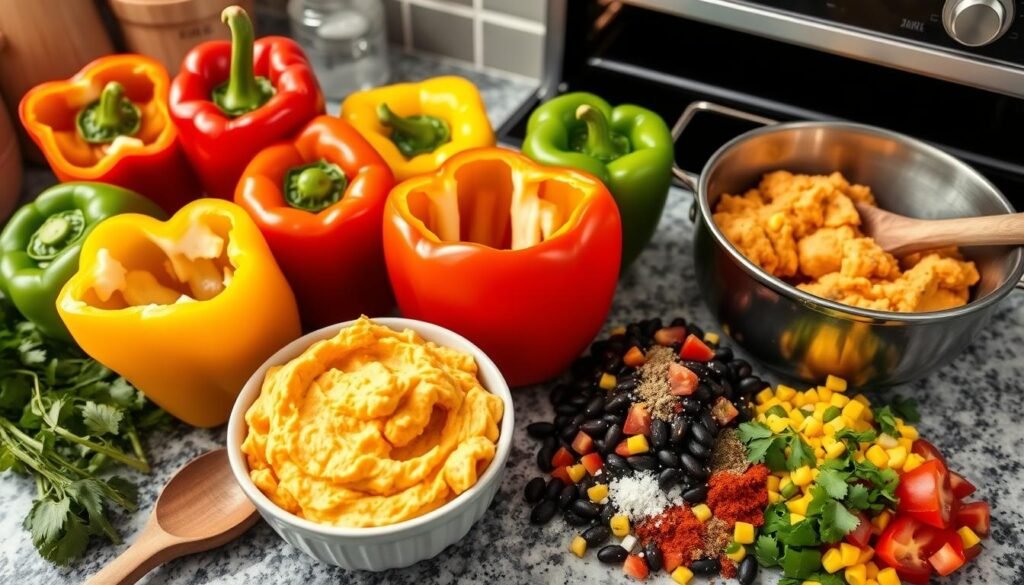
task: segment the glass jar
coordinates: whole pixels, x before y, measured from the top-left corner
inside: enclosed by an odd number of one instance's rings
[[[288,6],[292,34],[306,52],[312,63],[325,96],[335,99],[340,99],[355,91],[385,84],[390,74],[387,53],[387,45],[382,0],[290,0]]]

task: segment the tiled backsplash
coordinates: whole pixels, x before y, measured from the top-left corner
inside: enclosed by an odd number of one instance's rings
[[[384,0],[389,41],[409,51],[429,53],[463,62],[479,70],[503,72],[534,79],[541,77],[547,0]]]

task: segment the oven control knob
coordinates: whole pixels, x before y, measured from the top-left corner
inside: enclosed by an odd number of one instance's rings
[[[946,0],[943,10],[943,21],[945,29],[952,38],[965,46],[974,47],[984,46],[996,40],[1006,31],[1013,19],[1013,0]]]

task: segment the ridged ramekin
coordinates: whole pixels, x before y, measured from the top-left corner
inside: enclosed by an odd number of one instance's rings
[[[503,400],[504,410],[495,456],[475,485],[443,506],[419,517],[388,526],[365,528],[340,527],[316,523],[291,514],[270,501],[250,479],[248,464],[240,448],[248,431],[244,415],[259,394],[267,370],[273,366],[283,364],[298,356],[315,342],[332,337],[342,328],[351,325],[352,321],[326,327],[308,334],[290,343],[273,355],[251,376],[236,400],[228,422],[227,445],[232,472],[243,490],[267,522],[284,540],[317,560],[345,568],[376,571],[407,566],[435,556],[465,536],[476,521],[485,514],[500,486],[510,452],[514,425],[512,398],[507,383],[491,359],[467,339],[443,327],[416,320],[397,318],[379,318],[372,321],[396,330],[412,329],[426,340],[472,354],[478,366],[478,378],[487,390]]]

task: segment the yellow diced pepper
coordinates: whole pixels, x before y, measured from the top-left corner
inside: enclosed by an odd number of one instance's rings
[[[808,437],[814,437],[821,436],[823,432],[823,425],[820,419],[813,416],[813,415],[805,418],[804,422],[801,426],[801,432]]]
[[[857,562],[859,564],[865,564],[872,560],[874,556],[875,552],[871,547],[867,547],[860,549],[860,555]]]
[[[683,566],[678,566],[671,574],[671,578],[679,585],[688,585],[692,579],[694,575],[691,570]]]
[[[911,453],[907,455],[906,461],[904,464],[902,470],[905,473],[911,471],[924,463],[925,459],[921,456],[915,453]]]
[[[773,414],[768,416],[767,421],[768,427],[775,433],[780,433],[789,427],[789,418],[782,418]]]
[[[814,407],[813,416],[818,420],[823,422],[824,418],[824,414],[827,409],[829,405],[821,402],[817,402]]]
[[[617,384],[617,380],[615,376],[609,373],[603,373],[600,379],[599,383],[599,387],[605,390],[614,390]]]
[[[768,502],[773,504],[781,501],[782,499],[781,495],[777,492],[773,491],[768,491],[767,496],[768,494]]]
[[[833,394],[832,390],[828,388],[820,385],[817,389],[819,401],[825,403],[830,403]]]
[[[919,438],[919,434],[916,428],[912,426],[908,425],[901,425],[897,427],[902,437],[912,440]]]
[[[797,393],[797,391],[791,387],[784,384],[780,384],[776,387],[775,394],[780,400],[785,401],[790,401]]]
[[[834,393],[830,400],[830,404],[839,408],[843,408],[850,402],[849,398],[842,394]]]
[[[857,564],[846,568],[844,575],[845,579],[848,585],[865,585],[866,578],[866,567],[862,564]]]
[[[845,392],[847,389],[847,381],[844,379],[830,374],[827,377],[825,385],[827,387],[831,390],[835,392]]]
[[[884,510],[871,519],[874,533],[879,534],[885,530],[891,521],[893,516],[891,512],[887,510]]]
[[[876,580],[877,580],[879,585],[902,585],[899,577],[894,568],[889,567],[879,570]]]
[[[594,503],[598,503],[608,496],[609,490],[608,486],[604,484],[598,484],[591,487],[587,490],[588,498]]]
[[[786,503],[787,509],[792,513],[800,514],[806,516],[807,510],[808,507],[812,498],[809,494],[804,494],[802,497],[791,500]]]
[[[870,407],[870,400],[863,394],[859,393],[853,397],[853,400],[861,403],[866,406]]]
[[[712,512],[710,508],[705,504],[700,504],[693,507],[691,510],[695,517],[703,523],[708,521],[712,516]]]
[[[788,412],[791,421],[794,428],[798,430],[806,418],[803,412],[796,407]]]
[[[843,416],[855,421],[860,420],[866,408],[864,405],[856,401],[850,401],[843,407]]]
[[[829,573],[835,573],[844,567],[842,556],[838,548],[831,548],[822,556],[822,567]]]
[[[645,436],[641,434],[630,436],[627,440],[627,451],[632,455],[633,455],[649,452],[649,445]]]
[[[846,450],[846,445],[844,441],[837,441],[830,446],[825,448],[825,459],[834,459],[842,455]]]
[[[764,404],[774,397],[774,394],[771,388],[766,388],[758,392],[755,396],[755,400],[759,406]]]
[[[727,552],[724,555],[735,563],[739,563],[743,561],[747,555],[747,551],[746,547],[742,546],[738,546],[736,551],[731,553]]]
[[[581,536],[577,534],[571,542],[569,549],[572,552],[577,556],[581,558],[583,557],[586,551],[587,547],[586,540]]]
[[[582,464],[578,464],[567,467],[567,471],[569,476],[574,483],[578,483],[586,474],[586,468]]]
[[[704,337],[704,341],[710,344],[718,344],[720,340],[720,336],[714,332],[705,332]]]
[[[778,492],[780,488],[780,478],[772,475],[767,476],[767,489],[770,491],[774,491]]]
[[[908,438],[902,437],[897,440],[899,446],[904,447],[909,453],[912,449],[914,440]]]
[[[839,549],[841,556],[842,563],[844,567],[849,567],[857,564],[860,557],[860,550],[857,546],[844,542],[839,545]]]
[[[866,458],[881,469],[887,469],[889,461],[889,456],[884,448],[879,445],[872,445],[865,454]]]
[[[848,426],[848,420],[843,416],[841,415],[836,417],[829,422],[825,424],[825,433],[834,435]]]
[[[791,479],[794,484],[801,487],[808,485],[813,479],[811,475],[811,470],[809,466],[805,465],[791,472]]]
[[[819,402],[818,392],[814,389],[809,389],[803,393],[805,403],[811,404]]]
[[[734,527],[734,541],[740,544],[753,544],[755,537],[755,529],[753,525],[747,522],[737,521]]]
[[[797,392],[791,400],[794,406],[798,408],[803,407],[806,403],[803,393]]]
[[[976,533],[968,526],[964,526],[957,530],[957,532],[962,540],[964,549],[970,549],[979,543],[980,539]]]
[[[868,580],[874,579],[877,577],[879,570],[878,565],[871,561],[865,562],[866,570],[866,576]]]
[[[792,513],[790,515],[790,524],[795,525],[805,520],[806,516],[800,514]]]
[[[612,517],[609,523],[610,528],[613,534],[618,538],[622,538],[628,535],[630,530],[630,525],[628,517],[625,515],[619,514]]]
[[[908,455],[907,451],[903,446],[898,447],[886,450],[888,457],[888,463],[889,467],[898,470],[902,469],[906,461]]]

